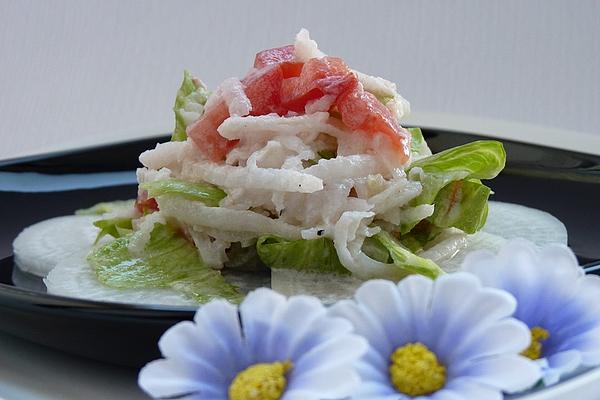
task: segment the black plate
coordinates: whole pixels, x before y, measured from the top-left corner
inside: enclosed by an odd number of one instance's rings
[[[156,344],[162,333],[178,321],[192,318],[194,312],[189,309],[101,303],[48,295],[42,291],[15,286],[11,253],[11,242],[21,230],[32,223],[55,216],[70,214],[75,210],[103,201],[136,197],[136,187],[133,183],[92,189],[59,191],[42,193],[23,193],[6,190],[9,174],[14,178],[14,173],[33,172],[52,175],[131,171],[139,166],[137,160],[139,153],[154,146],[157,141],[165,141],[166,137],[150,139],[42,156],[0,162],[0,219],[2,226],[0,233],[0,330],[39,343],[71,353],[107,362],[137,367],[159,356]],[[600,261],[600,228],[600,157],[503,140],[508,154],[507,168],[499,177],[488,183],[495,192],[494,200],[518,203],[550,212],[566,224],[569,234],[569,243],[582,264],[594,265]],[[480,136],[424,128],[427,141],[434,152],[475,140],[486,139]]]

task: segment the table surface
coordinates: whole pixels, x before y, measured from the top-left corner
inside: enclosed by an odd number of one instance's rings
[[[125,398],[132,400],[147,398],[136,384],[137,371],[100,363],[72,356],[4,334],[0,335],[0,400],[69,400],[81,399],[92,400]],[[587,135],[532,126],[484,119],[432,114],[413,116],[409,122],[422,126],[439,127],[476,132],[507,139],[512,139],[556,145],[560,145],[560,139],[568,135],[573,139],[569,145],[571,149],[591,153],[600,154],[600,137],[595,135]],[[158,133],[163,131],[156,129],[150,132]]]

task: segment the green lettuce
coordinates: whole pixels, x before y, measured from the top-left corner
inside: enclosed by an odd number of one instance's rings
[[[177,290],[200,303],[204,303],[216,298],[224,298],[233,302],[239,302],[242,297],[238,289],[227,283],[219,272],[205,265],[200,256],[195,246],[179,234],[176,227],[160,224],[155,224],[148,241],[145,246],[142,257],[130,253],[129,246],[134,234],[118,238],[103,246],[92,251],[88,257],[88,261],[100,281],[110,287],[121,289],[132,288],[171,288]]]
[[[402,245],[414,253],[421,251],[430,242],[436,239],[442,232],[443,228],[440,228],[431,223],[428,219],[425,219],[416,224],[410,231],[410,232],[402,234],[398,239]]]
[[[349,271],[343,267],[339,259],[332,240],[326,237],[309,240],[289,240],[273,235],[265,235],[258,238],[256,248],[261,261],[269,267],[275,269],[293,269],[301,271],[310,272],[331,273],[343,275],[348,275]]]
[[[156,197],[166,195],[170,195],[179,196],[188,200],[195,201],[199,201],[209,206],[214,207],[218,206],[220,201],[228,195],[223,190],[213,185],[205,183],[194,183],[172,178],[139,184],[140,188],[148,192],[149,197]]]
[[[421,129],[417,127],[408,128],[407,129],[411,135],[411,151],[412,155],[417,157],[417,158],[431,154],[423,135]]]
[[[77,215],[98,215],[125,210],[129,210],[133,209],[135,204],[135,200],[118,200],[116,201],[108,202],[104,202],[98,203],[91,207],[84,209],[80,209],[74,212]]]
[[[180,87],[177,93],[175,103],[173,109],[175,116],[176,123],[174,131],[171,138],[172,141],[185,141],[187,137],[186,131],[187,125],[184,113],[197,113],[199,117],[203,111],[203,106],[206,104],[209,94],[206,87],[193,77],[188,71],[184,71],[184,77]]]
[[[420,204],[432,204],[437,196],[439,191],[451,182],[460,180],[473,179],[491,179],[497,176],[505,166],[506,156],[502,143],[495,141],[476,141],[461,146],[455,147],[433,155],[418,160],[411,164],[410,169],[421,168],[424,173],[421,180],[423,187],[422,193],[413,201],[413,205]]]
[[[102,219],[96,221],[92,224],[100,229],[100,230],[96,238],[95,244],[104,236],[109,235],[115,238],[119,238],[127,235],[133,232],[132,219],[130,218],[110,218],[108,219]]]
[[[491,193],[491,189],[478,181],[468,180],[460,180],[452,182],[440,190],[435,200],[435,210],[433,215],[429,219],[435,226],[443,228],[455,227],[469,234],[475,233],[484,226],[487,217],[488,209],[488,199]]]
[[[395,240],[387,231],[382,231],[372,238],[378,241],[380,245],[386,248],[393,263],[399,269],[399,278],[409,274],[419,274],[434,279],[445,272],[440,267],[432,261],[418,256],[406,248],[400,243]]]

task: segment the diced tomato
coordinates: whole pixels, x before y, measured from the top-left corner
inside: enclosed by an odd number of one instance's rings
[[[207,109],[200,119],[190,126],[187,132],[189,137],[192,139],[198,149],[208,158],[215,162],[223,160],[230,150],[236,146],[239,140],[229,140],[223,137],[218,133],[217,129],[229,115],[229,111],[227,105],[222,101],[208,110]]]
[[[143,215],[145,215],[159,210],[158,204],[154,198],[148,198],[148,194],[145,190],[139,192],[135,204],[135,208]]]
[[[302,69],[303,63],[295,61],[294,48],[293,44],[283,47],[264,50],[256,54],[254,65],[255,68],[260,69],[266,66],[277,64],[280,65],[284,77],[286,78],[299,76]]]
[[[270,65],[258,70],[253,71],[242,81],[245,93],[252,105],[251,115],[255,116],[268,114],[274,112],[282,115],[286,113],[280,108],[280,97],[281,87],[283,80],[283,74],[279,65]]]
[[[356,77],[350,70],[342,59],[333,57],[311,58],[303,67],[300,76],[286,79],[283,81],[281,95],[281,103],[283,107],[289,110],[297,112],[303,112],[307,103],[312,100],[318,99],[325,95],[332,95],[337,96],[357,86],[358,81]]]
[[[402,128],[394,117],[390,110],[386,107],[372,94],[363,90],[359,85],[352,90],[346,92],[339,97],[336,103],[338,110],[341,115],[343,123],[351,129],[363,131],[372,134],[381,133],[387,137],[391,144],[398,152],[402,161],[408,160],[409,152],[410,135],[406,130]]]

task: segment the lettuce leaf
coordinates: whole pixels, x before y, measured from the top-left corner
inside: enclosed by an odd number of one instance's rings
[[[100,230],[96,238],[95,243],[98,243],[101,238],[107,235],[109,235],[115,238],[119,238],[127,235],[133,232],[132,219],[130,218],[111,218],[107,219],[102,219],[96,221],[92,224],[100,229]]]
[[[431,152],[426,142],[422,133],[421,129],[417,127],[410,128],[406,128],[411,135],[411,152],[413,159],[417,159],[431,155]]]
[[[436,226],[427,219],[424,219],[417,224],[407,233],[403,233],[398,239],[402,245],[414,253],[421,251],[431,241],[435,240],[441,233],[443,229]]]
[[[333,274],[347,275],[351,273],[344,268],[339,259],[332,240],[328,238],[321,238],[309,240],[289,240],[273,235],[263,235],[257,241],[256,248],[259,256],[263,263],[269,267],[275,269],[291,269],[308,272],[335,273]]]
[[[452,182],[440,190],[435,200],[435,210],[433,215],[429,219],[432,223],[438,227],[444,228],[455,227],[469,234],[475,233],[484,226],[487,217],[488,209],[488,199],[491,193],[491,189],[478,181],[470,180],[461,180]]]
[[[206,183],[193,183],[177,179],[169,178],[140,184],[140,188],[147,191],[149,197],[156,197],[164,195],[170,195],[179,196],[191,201],[199,201],[209,206],[214,207],[218,206],[220,201],[228,195],[225,192],[216,186]]]
[[[123,210],[129,210],[133,209],[135,204],[135,200],[118,200],[116,201],[108,202],[104,202],[98,203],[91,207],[84,209],[80,209],[75,211],[75,215],[100,215],[108,213],[117,212]]]
[[[186,129],[189,124],[200,117],[203,112],[203,106],[206,104],[209,94],[206,87],[198,80],[194,79],[188,71],[184,71],[184,77],[180,87],[177,93],[175,103],[173,109],[175,116],[176,123],[174,131],[171,138],[172,141],[185,141],[187,138]]]
[[[386,248],[393,263],[398,268],[400,273],[405,275],[412,274],[419,274],[434,279],[445,272],[440,267],[432,261],[418,256],[404,247],[398,242],[386,231],[381,231],[381,232],[372,237],[381,245]]]
[[[420,168],[424,171],[421,180],[423,187],[422,193],[413,201],[413,205],[420,204],[432,204],[437,196],[439,191],[451,182],[468,179],[491,179],[497,176],[505,166],[506,156],[502,143],[495,141],[476,141],[464,145],[452,148],[425,158],[420,159],[411,164],[410,169]]]
[[[236,288],[226,282],[219,272],[206,266],[199,255],[196,247],[178,233],[176,227],[160,224],[155,224],[142,256],[132,255],[128,248],[132,235],[120,237],[101,247],[92,251],[88,257],[88,261],[100,281],[108,286],[115,288],[163,288],[170,287],[196,300],[200,303],[204,303],[216,298],[224,298],[233,302],[239,302],[242,296]]]

